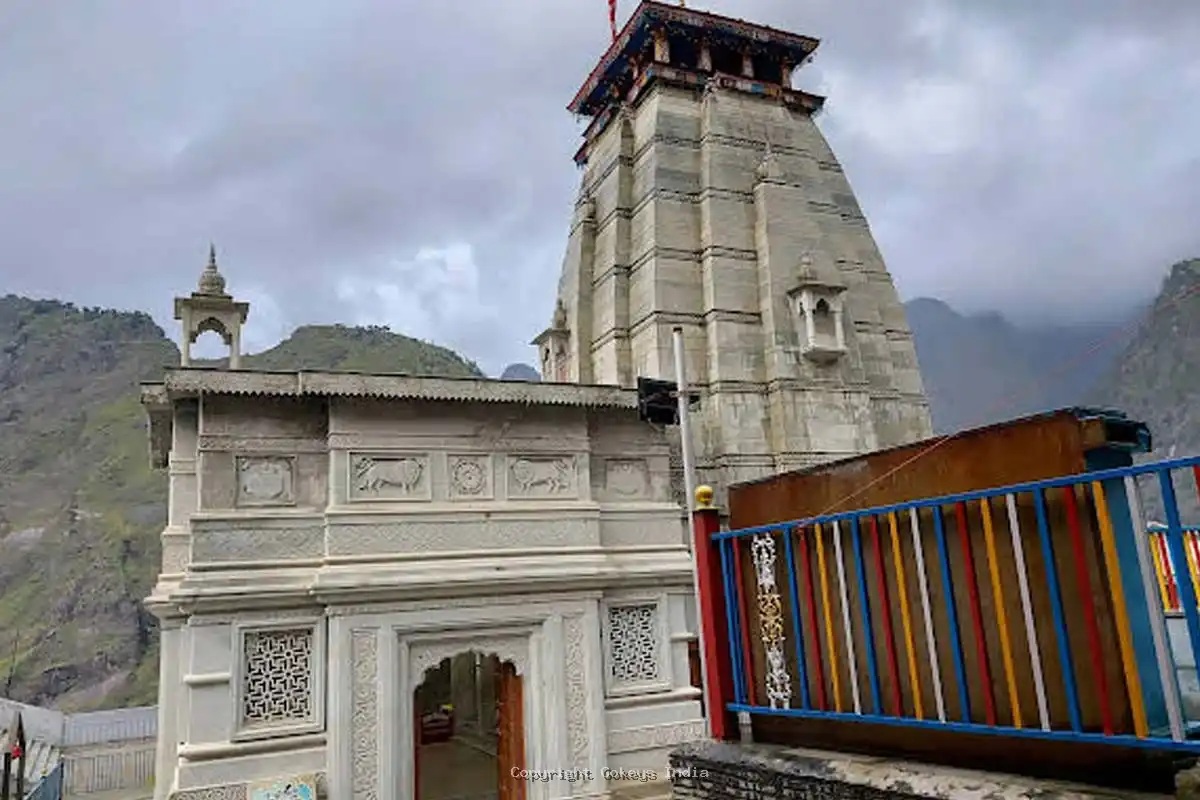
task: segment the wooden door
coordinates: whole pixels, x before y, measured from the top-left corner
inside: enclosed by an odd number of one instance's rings
[[[413,741],[413,778],[414,796],[419,799],[422,792],[420,778],[420,757],[422,738],[421,713],[418,698],[418,691],[413,691],[413,711],[412,715]]]
[[[524,752],[525,748],[523,722],[523,695],[522,678],[511,663],[503,661],[496,673],[498,731],[497,754],[498,780],[498,800],[526,800],[526,781],[518,775],[525,768]]]

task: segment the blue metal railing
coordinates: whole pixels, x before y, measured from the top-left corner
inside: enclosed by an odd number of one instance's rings
[[[63,762],[59,761],[53,769],[40,780],[37,784],[26,796],[26,800],[62,800],[64,769]]]
[[[1171,564],[1190,565],[1173,477],[1187,470],[1200,493],[1200,457],[1190,457],[869,508],[720,533],[713,537],[720,552],[733,689],[732,711],[789,717],[832,719],[958,731],[1200,752],[1200,743],[1190,740],[1165,621],[1157,562],[1143,514],[1143,481],[1153,478],[1167,519],[1162,533]],[[1200,655],[1200,611],[1192,580],[1181,580],[1177,588],[1192,656]],[[954,691],[947,693],[940,676],[953,675]]]

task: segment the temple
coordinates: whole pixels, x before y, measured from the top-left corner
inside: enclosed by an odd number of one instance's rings
[[[578,157],[584,173],[551,325],[536,338],[545,383],[318,372],[272,372],[241,368],[240,331],[250,307],[233,299],[211,253],[196,291],[175,303],[185,344],[212,330],[231,348],[228,369],[182,365],[143,389],[154,463],[171,475],[161,571],[147,605],[161,623],[156,800],[262,800],[315,795],[349,800],[666,797],[669,751],[705,735],[693,570],[681,499],[673,486],[673,430],[640,419],[636,377],[672,377],[672,329],[684,329],[688,372],[702,393],[696,442],[701,479],[718,485],[921,438],[930,432],[927,407],[902,306],[841,169],[812,120],[822,98],[790,88],[790,75],[816,48],[816,40],[649,1],[640,6],[569,107],[593,119]]]
[[[814,119],[825,99],[792,87],[792,74],[812,56],[818,40],[659,2],[643,2],[569,104],[571,112],[591,119],[575,161],[584,168],[551,326],[533,341],[548,379],[633,386],[638,376],[674,378],[672,329],[684,329],[688,380],[703,396],[694,425],[699,479],[716,487],[923,438],[932,432],[928,408],[904,309],[849,183]]]
[[[630,786],[645,798],[646,782],[621,775],[659,774],[663,792],[669,749],[704,736],[697,663],[692,571],[678,504],[669,492],[669,443],[663,431],[639,420],[636,392],[621,387],[345,373],[271,372],[238,367],[236,346],[228,369],[182,365],[143,389],[154,465],[169,471],[168,517],[158,580],[145,605],[160,620],[159,709],[155,796],[159,800],[282,800],[316,796],[360,800],[623,797]],[[196,292],[179,300],[183,340],[211,330],[233,344],[250,308],[225,292],[225,281],[211,257]]]

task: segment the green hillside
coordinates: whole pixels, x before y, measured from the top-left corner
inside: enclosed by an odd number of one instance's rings
[[[145,420],[138,398],[138,382],[160,378],[164,367],[179,362],[178,350],[146,313],[79,308],[66,303],[9,296],[0,299],[0,679],[2,696],[69,709],[88,709],[154,702],[158,664],[154,620],[140,607],[158,572],[160,531],[165,523],[166,475],[149,469]],[[244,359],[251,368],[391,372],[469,377],[482,375],[477,367],[452,351],[375,327],[305,326],[274,348]]]

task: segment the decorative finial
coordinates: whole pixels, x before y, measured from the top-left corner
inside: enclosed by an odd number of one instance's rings
[[[224,278],[220,273],[217,266],[215,248],[214,244],[210,243],[209,259],[199,279],[198,294],[213,296],[225,296],[225,289],[226,283]]]
[[[567,313],[561,298],[559,298],[556,305],[552,321],[552,328],[560,330],[567,329]]]
[[[711,509],[714,495],[714,491],[712,487],[707,485],[700,485],[695,490],[695,499],[697,509]]]

